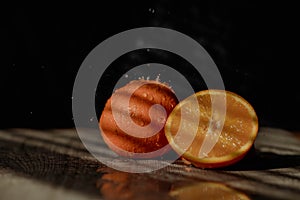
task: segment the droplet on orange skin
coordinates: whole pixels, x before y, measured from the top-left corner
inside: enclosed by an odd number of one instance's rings
[[[124,95],[124,98],[130,96],[128,111],[133,122],[140,127],[144,127],[151,123],[149,112],[150,108],[157,104],[161,105],[165,109],[167,116],[163,119],[159,117],[153,121],[153,128],[158,125],[163,127],[167,119],[166,118],[178,102],[178,101],[173,91],[170,87],[160,82],[149,80],[136,80],[129,83],[123,87],[116,90],[112,96],[107,102],[100,118],[99,125],[104,140],[111,149],[120,155],[128,157],[136,157],[138,156],[132,153],[147,153],[156,151],[162,148],[168,144],[163,128],[151,137],[143,138],[135,137],[130,133],[126,132],[118,126],[114,118],[111,105],[113,95],[120,95],[118,96]],[[135,90],[133,94],[128,94],[131,88],[142,83],[143,85]],[[146,158],[160,156],[159,154],[145,154],[140,157]],[[119,111],[122,116],[126,114],[124,110]],[[118,110],[118,104],[116,109],[114,106],[114,110]],[[122,104],[122,99],[118,102]],[[160,152],[161,155],[166,152]],[[127,126],[131,126],[129,122]]]

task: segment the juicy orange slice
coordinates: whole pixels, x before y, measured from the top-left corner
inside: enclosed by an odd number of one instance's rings
[[[237,162],[245,156],[252,146],[257,135],[258,129],[258,121],[257,116],[253,108],[247,101],[237,94],[228,91],[220,90],[205,90],[197,93],[180,102],[174,109],[168,117],[165,127],[165,133],[168,140],[173,149],[186,160],[191,162],[195,166],[203,168],[214,168],[227,166]]]

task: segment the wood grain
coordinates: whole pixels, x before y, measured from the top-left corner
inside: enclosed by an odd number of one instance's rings
[[[217,182],[246,194],[252,199],[299,199],[300,195],[300,140],[290,133],[284,130],[269,128],[261,128],[257,139],[255,143],[256,151],[234,166],[216,170],[205,170],[186,165],[182,161],[178,161],[164,168],[154,172],[141,174],[134,174],[122,172],[109,168],[102,164],[87,151],[78,137],[74,129],[50,130],[10,129],[0,131],[0,199],[110,199],[173,199],[169,192],[174,188],[198,183]],[[108,155],[105,149],[101,150],[103,144],[99,144],[99,155],[104,157]]]

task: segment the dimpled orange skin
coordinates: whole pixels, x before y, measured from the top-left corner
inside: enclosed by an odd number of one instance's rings
[[[150,158],[160,156],[166,152],[159,152],[156,150],[160,150],[168,144],[163,128],[156,134],[147,138],[138,138],[126,133],[118,127],[113,117],[111,105],[111,97],[106,103],[105,107],[100,117],[99,126],[101,130],[101,135],[106,143],[113,151],[122,156],[138,158]],[[134,80],[121,88],[117,89],[113,95],[117,93],[128,95],[128,88],[134,84],[147,83],[137,89],[130,98],[129,109],[132,121],[142,127],[147,125],[150,123],[149,110],[152,105],[159,104],[164,107],[168,116],[176,105],[179,103],[174,93],[170,88],[170,87],[157,81],[143,80]],[[133,153],[139,153],[138,155]],[[152,154],[151,152],[156,152]]]

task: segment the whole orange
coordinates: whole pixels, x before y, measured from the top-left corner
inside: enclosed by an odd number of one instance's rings
[[[164,126],[168,116],[176,105],[177,105],[178,101],[172,89],[167,85],[157,81],[149,80],[135,80],[116,90],[108,100],[102,113],[100,118],[99,125],[101,130],[101,134],[105,142],[113,151],[122,156],[138,158],[148,158],[160,156],[168,150],[167,146],[168,142],[164,132]],[[153,114],[151,119],[151,113]]]

